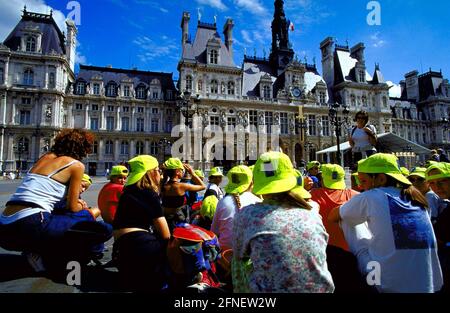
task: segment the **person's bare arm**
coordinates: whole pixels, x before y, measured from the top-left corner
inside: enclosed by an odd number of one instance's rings
[[[331,210],[331,211],[328,216],[328,221],[334,223],[339,223],[341,221],[340,212],[339,214],[340,206],[338,206]]]
[[[67,205],[68,209],[72,212],[77,212],[83,209],[83,204],[79,200],[80,190],[81,186],[81,182],[85,167],[81,162],[78,162],[69,167],[70,175],[69,179],[70,183],[68,190]]]
[[[154,225],[157,232],[164,240],[169,240],[170,238],[171,237],[169,228],[166,220],[165,217],[160,217],[153,220],[153,225]]]
[[[195,186],[195,188],[193,189],[182,187],[187,191],[194,191],[194,192],[203,190],[207,187],[206,186],[202,180],[196,175],[192,167],[188,164],[183,164],[183,165],[187,172],[191,175],[191,179],[194,184],[195,185],[189,184],[184,184],[182,185]],[[199,188],[200,186],[200,190]]]

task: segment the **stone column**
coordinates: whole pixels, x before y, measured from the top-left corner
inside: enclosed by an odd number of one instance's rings
[[[120,113],[121,107],[119,106],[117,107],[116,118],[116,125],[115,129],[116,131],[120,131],[121,127]]]
[[[98,153],[97,151],[98,160],[103,160],[103,153],[104,145],[104,141],[103,139],[99,139],[98,144]]]
[[[89,106],[87,105],[85,105],[85,129],[90,129],[89,120]]]
[[[130,140],[129,149],[129,158],[135,157],[134,156],[136,151],[135,150],[135,140],[131,139],[133,140]]]
[[[114,157],[114,162],[118,163],[119,162],[120,150],[120,143],[119,139],[115,139],[114,144],[114,149],[113,153]]]
[[[102,125],[98,128],[101,130],[105,130],[106,128],[106,122],[105,111],[105,107],[104,103],[101,104],[100,119],[100,125]]]

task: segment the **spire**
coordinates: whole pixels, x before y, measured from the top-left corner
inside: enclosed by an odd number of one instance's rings
[[[274,0],[274,15],[271,28],[272,28],[272,44],[271,53],[269,59],[272,67],[277,70],[279,75],[285,68],[293,59],[294,55],[294,51],[292,50],[291,45],[289,41],[289,24],[286,18],[284,10],[284,0]]]

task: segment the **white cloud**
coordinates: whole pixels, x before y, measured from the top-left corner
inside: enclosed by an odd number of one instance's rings
[[[221,1],[223,0],[196,0],[196,2],[202,5],[206,5],[211,7],[219,9],[220,11],[224,11],[228,9],[226,5]]]
[[[8,1],[2,1],[1,5],[0,16],[0,42],[3,42],[20,20],[24,6],[24,0],[10,0]],[[46,4],[44,0],[26,0],[27,11],[45,14],[49,14],[52,8]],[[53,18],[62,32],[66,30],[65,21],[66,18],[64,14],[65,13],[69,13],[69,11],[63,13],[63,12],[53,9]]]
[[[133,43],[137,45],[140,49],[138,56],[143,63],[147,63],[154,60],[158,58],[168,57],[174,59],[178,59],[177,53],[179,49],[177,44],[175,40],[163,35],[157,43],[155,41],[146,36],[142,36],[135,39]]]
[[[400,98],[401,96],[401,86],[393,83],[392,81],[386,81],[387,85],[391,87],[389,91],[389,96],[391,97]]]
[[[235,5],[239,7],[247,10],[253,14],[258,15],[264,15],[268,14],[268,10],[258,1],[260,0],[234,0]]]
[[[248,31],[244,30],[241,31],[242,39],[247,43],[253,43],[253,41],[250,37],[250,35]]]
[[[81,42],[77,41],[76,46],[75,62],[76,64],[80,64],[87,65],[87,57],[83,54],[81,50],[82,50],[82,46]]]
[[[387,42],[379,37],[380,35],[380,33],[378,32],[374,34],[370,37],[370,38],[372,42],[372,47],[376,48],[380,48],[384,46]]]
[[[160,7],[159,10],[164,13],[168,13],[170,11],[164,8]]]

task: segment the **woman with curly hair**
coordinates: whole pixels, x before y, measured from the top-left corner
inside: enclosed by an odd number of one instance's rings
[[[0,246],[8,250],[24,252],[30,264],[35,271],[45,271],[44,264],[54,264],[55,260],[84,260],[89,254],[90,249],[94,249],[112,236],[112,228],[94,221],[98,212],[91,211],[79,197],[85,166],[80,161],[91,152],[94,139],[93,133],[79,129],[62,129],[56,137],[50,151],[41,157],[28,172],[20,185],[7,203],[4,211],[0,218]],[[77,240],[69,230],[78,230],[78,234],[83,233],[78,227],[80,222],[93,228],[99,232],[92,240]],[[67,198],[67,214],[52,214],[56,203]]]

